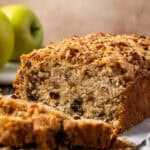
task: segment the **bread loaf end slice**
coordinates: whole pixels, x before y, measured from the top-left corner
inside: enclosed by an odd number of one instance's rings
[[[63,113],[43,104],[42,104],[20,100],[1,98],[0,101],[0,144],[5,146],[16,147],[16,148],[34,145],[40,146],[42,150],[46,150],[51,149],[51,150],[60,149],[64,147],[70,148],[69,150],[73,149],[73,147],[82,147],[102,149],[108,148],[116,139],[116,133],[113,129],[112,126],[102,121],[95,120],[89,119],[84,119],[74,120],[71,116],[63,114]]]

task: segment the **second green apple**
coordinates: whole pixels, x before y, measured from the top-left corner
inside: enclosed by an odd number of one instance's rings
[[[38,48],[41,46],[43,38],[43,31],[40,22],[35,14],[27,7],[23,5],[8,5],[10,6],[5,6],[1,9],[9,19],[14,29],[15,37],[15,45],[13,53],[11,59],[13,61],[18,61],[20,57],[20,55],[24,53],[28,53],[33,50],[33,49]]]

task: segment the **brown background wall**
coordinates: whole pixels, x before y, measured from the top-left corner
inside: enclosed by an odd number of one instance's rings
[[[65,37],[69,37],[75,34],[78,35],[84,35],[88,33],[98,32],[127,33],[131,33],[150,34],[150,0],[0,0],[0,6],[14,3],[21,3],[25,4],[34,10],[39,17],[43,25],[44,29],[45,36],[44,43],[45,44],[51,41],[56,41],[61,39]]]

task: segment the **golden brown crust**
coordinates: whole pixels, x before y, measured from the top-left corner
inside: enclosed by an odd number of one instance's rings
[[[20,100],[20,102],[12,99],[8,100],[2,98],[0,101],[0,144],[13,146],[17,147],[21,147],[25,145],[32,144],[42,145],[43,150],[48,148],[55,149],[59,145],[61,148],[61,145],[69,145],[69,144],[81,146],[92,147],[107,148],[115,137],[115,134],[112,129],[112,126],[103,122],[99,121],[89,120],[74,120],[70,117],[52,109],[47,107],[40,104],[31,103],[25,102]]]
[[[45,48],[37,50],[34,50],[31,54],[21,56],[21,65],[16,77],[14,84],[16,91],[16,96],[21,97],[21,85],[22,81],[26,68],[27,67],[31,68],[31,65],[37,66],[42,64],[44,62],[50,62],[48,63],[63,61],[73,64],[75,63],[80,65],[89,64],[105,65],[112,66],[120,65],[123,70],[127,70],[126,75],[130,78],[134,79],[135,75],[139,69],[144,69],[148,70],[150,66],[150,50],[149,52],[150,44],[150,38],[145,36],[133,35],[119,35],[105,34],[99,33],[101,34],[94,34],[88,35],[84,37],[80,37],[76,36],[69,39],[66,39],[60,42],[51,44]]]
[[[147,71],[146,73],[141,73],[141,75],[132,82],[126,89],[124,93],[123,101],[122,105],[123,105],[121,114],[120,115],[120,127],[121,131],[124,131],[129,128],[142,121],[146,118],[150,117],[150,109],[149,111],[150,105],[150,84],[150,75]]]

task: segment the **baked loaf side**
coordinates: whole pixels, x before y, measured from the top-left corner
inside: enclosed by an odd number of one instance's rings
[[[105,121],[114,125],[118,131],[122,132],[150,115],[149,106],[150,108],[150,96],[149,92],[150,88],[149,84],[150,80],[150,39],[149,37],[134,35],[122,35],[100,34],[93,34],[82,37],[75,37],[61,41],[62,42],[50,44],[48,47],[38,50],[36,50],[29,54],[21,56],[21,65],[16,78],[14,85],[16,92],[15,96],[20,98],[27,99],[31,101],[40,101],[49,105],[67,114],[69,114],[75,118],[87,118]]]
[[[27,101],[8,99],[1,98],[0,101],[0,144],[5,146],[18,147],[23,147],[33,145],[37,145],[40,149],[44,150],[48,150],[48,149],[52,150],[59,149],[66,147],[70,148],[70,150],[74,147],[82,147],[102,149],[107,148],[114,142],[116,141],[116,134],[113,130],[112,126],[108,124],[101,121],[97,121],[89,119],[85,119],[75,120],[71,117],[53,109],[50,107],[41,104],[29,103]]]

